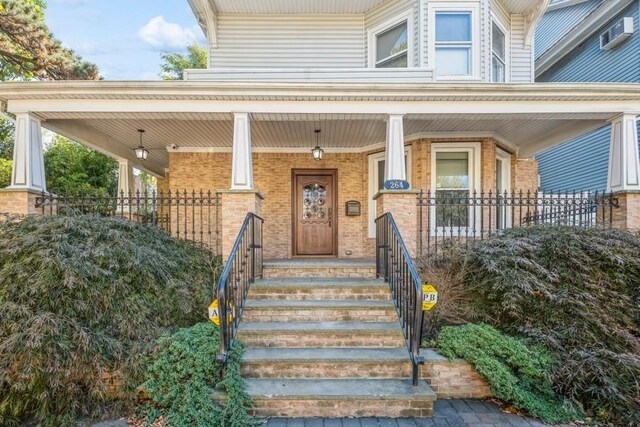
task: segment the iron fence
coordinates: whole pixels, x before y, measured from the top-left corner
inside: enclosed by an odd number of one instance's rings
[[[41,210],[42,215],[93,214],[108,217],[119,217],[147,225],[161,228],[177,238],[193,242],[220,254],[220,194],[212,191],[184,190],[180,191],[122,192],[114,196],[103,194],[61,194],[43,193],[36,198],[36,208]]]
[[[543,192],[521,191],[504,192],[456,190],[421,191],[418,197],[418,256],[436,254],[444,243],[452,239],[456,239],[466,242],[489,237],[506,229],[536,225],[589,227],[601,226],[607,228],[612,227],[618,202],[613,193],[597,192]]]

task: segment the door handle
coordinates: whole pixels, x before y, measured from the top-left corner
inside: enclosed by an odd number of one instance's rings
[[[332,209],[331,206],[328,210],[328,217],[329,221],[328,224],[330,228],[332,225]]]

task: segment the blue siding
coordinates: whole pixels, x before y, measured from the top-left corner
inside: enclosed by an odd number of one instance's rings
[[[606,190],[608,174],[608,162],[611,131],[611,126],[607,125],[597,130],[544,151],[535,156],[539,164],[540,186],[543,191],[570,191],[593,190]],[[640,120],[637,127],[640,135]]]
[[[640,8],[638,2],[634,2],[605,26],[597,31],[594,35],[567,55],[553,67],[539,77],[537,81],[551,82],[640,82]],[[599,37],[602,32],[615,22],[625,16],[633,16],[635,31],[631,37],[622,44],[610,51],[600,50]]]
[[[577,48],[570,52],[556,65],[539,77],[537,81],[560,82],[640,82],[640,2],[636,1],[618,15]],[[608,169],[608,161],[610,137],[610,126],[606,126],[588,134],[547,150],[537,155],[542,189],[555,191],[566,190],[601,190],[606,189]],[[600,50],[599,37],[602,32],[617,20],[627,16],[633,16],[635,31],[631,38],[611,51]]]
[[[546,13],[541,20],[536,30],[535,37],[535,57],[538,58],[558,41],[573,28],[601,4],[605,0],[592,0],[587,2],[568,7],[557,9]]]

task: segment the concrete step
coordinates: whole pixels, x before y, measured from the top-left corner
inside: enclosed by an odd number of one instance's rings
[[[345,278],[339,279],[300,279],[290,278],[288,279],[266,279],[258,280],[251,286],[249,298],[255,300],[321,300],[325,299],[332,300],[390,300],[391,296],[388,285],[382,279],[351,279]]]
[[[274,301],[248,300],[243,315],[243,321],[252,322],[265,321],[269,322],[338,321],[383,322],[392,322],[398,320],[395,308],[392,302],[387,300],[296,300]]]
[[[411,378],[412,368],[407,348],[355,348],[271,348],[247,349],[243,357],[242,372],[244,378]]]
[[[335,347],[361,347],[378,348],[403,347],[405,344],[400,325],[396,322],[348,322],[344,321],[326,322],[250,322],[242,321],[239,326],[237,338],[248,348],[283,347],[316,347],[320,348]]]
[[[376,270],[375,261],[367,259],[302,259],[297,259],[293,260],[267,260],[263,262],[263,278],[375,278],[376,274]]]
[[[254,401],[253,411],[255,415],[262,416],[289,417],[365,417],[369,416],[392,417],[425,417],[433,415],[433,405],[436,395],[426,383],[421,382],[419,386],[413,387],[410,379],[315,379],[246,379],[247,391]],[[213,399],[224,399],[224,395],[216,394]]]

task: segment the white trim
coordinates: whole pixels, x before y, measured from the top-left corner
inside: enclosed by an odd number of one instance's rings
[[[413,43],[414,31],[413,9],[410,9],[372,28],[367,30],[368,50],[368,67],[374,69],[389,69],[387,68],[376,68],[377,58],[376,59],[377,47],[377,35],[386,31],[406,21],[407,25],[407,68],[415,68],[415,55]]]
[[[618,14],[636,0],[607,0],[601,4],[588,16],[582,22],[572,29],[561,39],[535,60],[535,76],[537,77],[547,71],[588,38],[597,33]]]
[[[512,156],[504,150],[497,148],[496,151],[496,159],[502,161],[502,168],[501,172],[502,182],[496,189],[502,194],[511,192],[511,168]],[[511,207],[506,206],[503,211],[505,216],[501,225],[501,228],[511,228]],[[496,179],[497,177],[497,169],[496,171]]]
[[[379,152],[370,154],[368,157],[368,195],[367,199],[368,205],[368,238],[376,238],[376,231],[375,222],[377,206],[377,202],[373,197],[380,191],[377,187],[378,177],[379,172],[378,167],[381,160],[385,160],[386,153],[384,150]],[[407,180],[409,181],[411,189],[412,164],[412,145],[408,145],[404,148],[407,176]]]
[[[445,142],[441,143],[431,143],[431,161],[430,168],[431,181],[430,186],[432,195],[436,196],[436,154],[439,152],[466,152],[470,155],[468,159],[469,165],[469,189],[470,193],[481,191],[481,157],[482,153],[481,146],[481,142]],[[455,233],[459,232],[468,235],[472,234],[471,229],[481,230],[479,210],[475,215],[471,213],[472,207],[469,207],[470,212],[469,217],[470,222],[474,217],[476,221],[475,227],[471,222],[468,227],[460,227],[455,230],[448,230],[446,231]],[[436,209],[430,209],[430,229],[433,235],[442,235],[445,230],[441,228],[436,227]],[[481,209],[477,207],[474,209]]]
[[[607,185],[608,191],[619,191],[640,190],[640,160],[638,144],[637,122],[637,118],[635,114],[622,114],[611,121],[611,134],[609,155],[608,178]]]
[[[42,191],[46,191],[46,180],[43,156],[42,131],[41,120],[33,114],[25,113],[16,114],[15,125],[15,133],[12,172],[10,189],[20,189]]]
[[[428,16],[428,45],[427,68],[434,70],[434,80],[455,80],[464,81],[481,79],[481,42],[480,1],[468,1],[466,2],[429,2],[427,6]],[[437,12],[462,12],[471,14],[471,39],[471,74],[468,76],[437,76],[437,72],[435,60],[436,56],[436,36],[435,31],[436,25],[435,20]]]
[[[492,68],[493,50],[493,30],[492,26],[494,22],[503,33],[505,38],[505,81],[500,83],[509,83],[511,80],[511,32],[507,29],[508,27],[500,18],[497,13],[491,12],[490,23],[491,28],[489,40],[490,46],[489,50],[490,54],[489,65],[489,81],[493,82]]]
[[[563,0],[563,1],[553,4],[549,4],[546,11],[548,12],[551,11],[567,7],[572,6],[589,1],[591,0]]]

